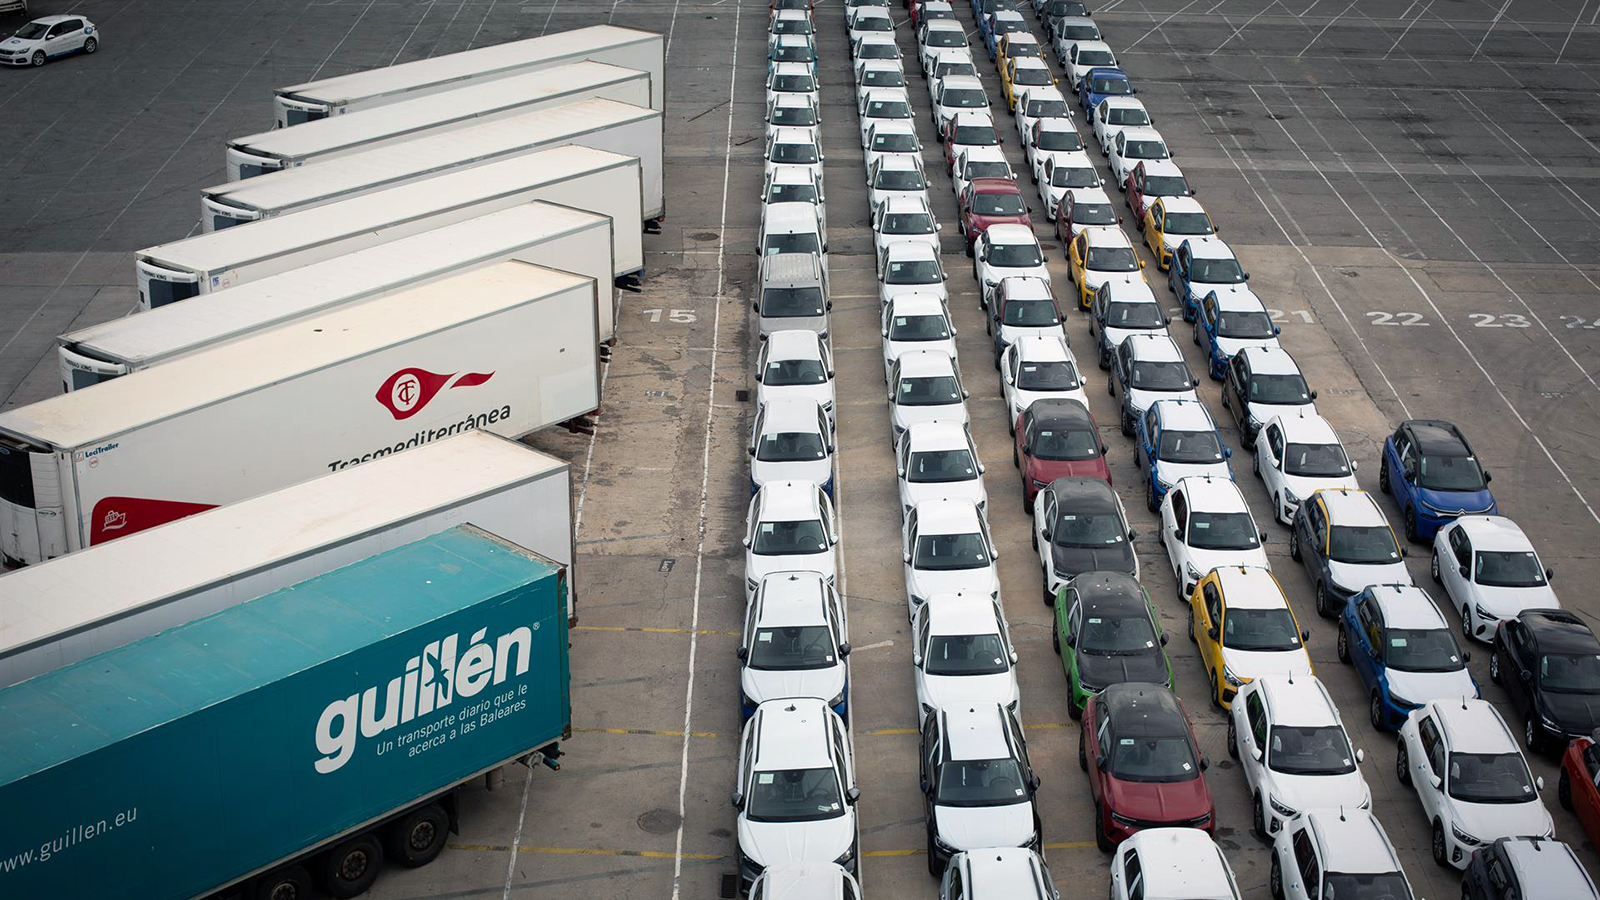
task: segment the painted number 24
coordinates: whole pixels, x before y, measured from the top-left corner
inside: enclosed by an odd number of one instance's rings
[[[665,310],[657,308],[640,310],[643,314],[649,317],[652,323],[662,323],[664,312],[669,321],[682,324],[692,323],[696,321],[696,315],[694,309],[677,309]]]

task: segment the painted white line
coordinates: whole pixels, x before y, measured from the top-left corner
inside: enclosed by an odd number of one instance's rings
[[[410,41],[416,34],[425,20],[436,4],[437,0],[429,0],[428,6],[423,11],[416,24],[400,47],[391,59],[390,66],[394,65],[399,59],[408,45]]]
[[[584,462],[580,488],[574,514],[574,535],[578,535],[581,531],[586,494],[589,483],[594,450],[601,421],[601,417],[595,416],[593,432],[590,434]],[[605,388],[612,360],[609,356],[602,365],[599,392],[602,404],[605,402]]]
[[[331,51],[327,54],[322,62],[306,81],[315,81],[322,70],[338,51],[351,34],[356,30],[360,22],[375,4],[377,0],[369,0],[367,5],[352,23],[350,27]]]
[[[670,57],[676,22],[681,4],[681,0],[674,0],[673,11],[669,21],[669,26],[666,39],[664,46],[664,57]]]
[[[1351,9],[1356,5],[1357,0],[1352,0],[1349,6],[1331,19],[1316,34],[1312,39],[1294,58],[1299,59],[1321,38],[1324,33],[1328,30]]]
[[[1472,108],[1483,121],[1510,141],[1532,162],[1544,170],[1547,175],[1561,185],[1575,199],[1592,213],[1600,217],[1600,211],[1581,193],[1572,188],[1567,182],[1558,176],[1547,166],[1526,150],[1521,143],[1513,137],[1476,103],[1459,91],[1455,91],[1463,102]]]
[[[1179,15],[1198,3],[1200,0],[1192,0],[1160,21],[1146,32],[1125,47],[1122,52],[1130,50],[1141,42],[1146,38],[1158,31],[1166,24]]]
[[[1469,57],[1469,61],[1476,59],[1493,30],[1513,1],[1514,0],[1506,0],[1491,21],[1483,36],[1475,48],[1474,53]]]
[[[502,900],[510,900],[512,885],[515,875],[517,858],[524,826],[528,798],[530,791],[533,772],[533,763],[526,766],[527,771],[522,792],[515,834],[510,846],[510,851],[505,885],[502,896]]]
[[[680,764],[680,782],[678,796],[678,814],[680,821],[676,832],[671,900],[680,900],[689,762],[700,610],[707,526],[708,493],[721,310],[726,277],[725,257],[727,212],[733,143],[733,118],[742,5],[736,5],[732,55],[729,71],[729,95],[717,271],[717,285],[713,296],[714,310],[707,394],[707,411],[704,423],[705,433],[702,451],[702,476],[699,499],[695,574],[692,598],[685,709]]]
[[[1581,18],[1588,5],[1589,0],[1584,0],[1556,56],[1553,61],[1559,63],[1573,35],[1581,21]]]
[[[1434,0],[1428,0],[1428,1],[1401,33],[1400,35],[1388,49],[1382,58],[1387,60],[1397,47],[1399,47],[1409,32],[1423,16],[1433,4]]]
[[[1236,29],[1215,48],[1206,54],[1207,57],[1214,55],[1252,24],[1258,18],[1275,5],[1281,5],[1278,0],[1274,0],[1274,3],[1269,4],[1247,20],[1240,27]],[[1287,6],[1283,9],[1288,12]]]
[[[888,647],[892,647],[896,642],[891,639],[877,642],[859,647],[853,648],[853,654],[871,650],[879,649]]]
[[[559,4],[560,0],[554,0],[546,19],[540,31],[540,36],[543,36],[547,31],[554,14]],[[487,14],[484,21],[487,22]],[[490,4],[492,9],[493,3]]]

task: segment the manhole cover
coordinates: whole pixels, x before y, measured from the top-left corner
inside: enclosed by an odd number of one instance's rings
[[[664,809],[654,809],[643,814],[638,818],[637,823],[640,828],[648,833],[655,834],[663,834],[677,830],[681,820],[677,813]]]
[[[698,232],[688,235],[692,239],[705,241],[718,239],[718,234],[714,232]]]

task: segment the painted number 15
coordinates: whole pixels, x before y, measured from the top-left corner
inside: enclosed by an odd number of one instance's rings
[[[696,315],[694,309],[676,309],[666,310],[655,308],[653,309],[643,309],[642,313],[649,317],[652,323],[659,323],[663,321],[663,313],[670,322],[684,324],[696,322]]]

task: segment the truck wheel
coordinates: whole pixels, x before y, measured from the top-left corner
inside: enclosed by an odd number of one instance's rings
[[[326,892],[339,900],[349,900],[366,892],[378,877],[383,862],[383,848],[376,836],[369,832],[348,839],[338,844],[321,859],[318,866],[319,881]]]
[[[443,850],[449,831],[449,819],[445,810],[437,804],[431,804],[414,811],[389,825],[385,837],[385,848],[389,858],[407,868],[417,868],[432,862]]]
[[[291,865],[258,879],[255,883],[253,897],[257,900],[309,900],[312,896],[312,880],[310,875],[302,865]]]

